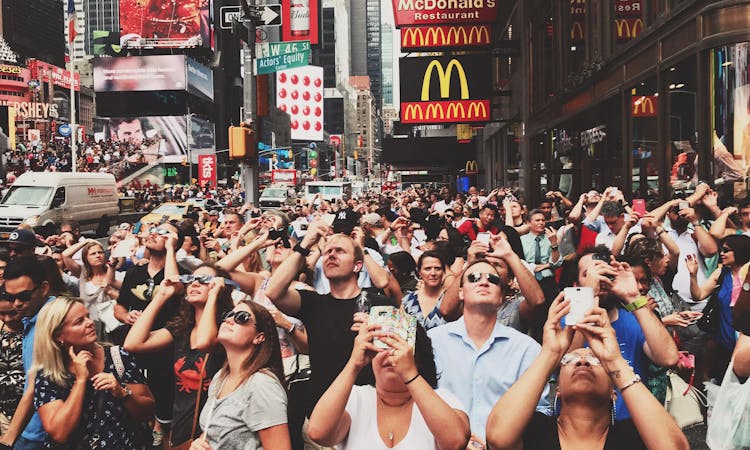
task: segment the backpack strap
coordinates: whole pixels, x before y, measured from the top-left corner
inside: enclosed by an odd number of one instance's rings
[[[124,374],[125,370],[120,351],[120,346],[110,346],[110,355],[117,373],[119,380],[122,381]]]

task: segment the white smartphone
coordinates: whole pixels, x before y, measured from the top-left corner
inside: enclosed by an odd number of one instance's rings
[[[574,325],[582,321],[586,313],[594,307],[594,295],[592,287],[569,287],[564,289],[564,298],[571,301],[569,313],[566,316],[565,322],[566,326]]]
[[[419,242],[423,243],[427,241],[426,232],[422,229],[415,229],[414,232],[414,236]]]
[[[324,214],[322,217],[323,221],[329,226],[332,226],[336,216],[334,215],[336,214]]]
[[[490,232],[478,232],[477,235],[476,240],[480,242],[484,243],[488,245],[490,244],[490,240],[491,234]]]

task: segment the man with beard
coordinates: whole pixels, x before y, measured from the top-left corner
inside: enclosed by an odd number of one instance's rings
[[[174,251],[182,246],[182,237],[178,238],[179,232],[177,227],[169,223],[165,223],[150,229],[145,245],[149,255],[149,264],[135,266],[126,273],[115,308],[115,317],[126,325],[113,331],[114,340],[122,342],[130,325],[134,324],[153,297],[156,290],[164,278],[164,269],[167,263],[168,246]],[[154,429],[154,445],[160,445],[164,434],[162,426],[171,422],[172,410],[174,398],[174,372],[171,366],[173,351],[172,346],[156,353],[138,355],[139,367],[146,369],[149,387],[154,394],[156,402],[156,421]],[[162,309],[153,324],[152,330],[163,328],[177,313],[180,304],[173,298]],[[176,260],[172,259],[174,273],[178,272]]]
[[[639,377],[646,378],[649,361],[659,366],[668,367],[676,365],[678,360],[678,351],[674,341],[659,319],[648,306],[649,298],[640,294],[638,284],[630,266],[613,259],[609,249],[604,246],[597,246],[584,251],[577,263],[579,286],[591,287],[599,300],[599,305],[606,309],[612,326],[615,330],[621,353]],[[614,405],[616,420],[622,420],[632,417],[619,393]],[[573,343],[572,349],[583,345],[582,336],[577,335],[578,341]]]

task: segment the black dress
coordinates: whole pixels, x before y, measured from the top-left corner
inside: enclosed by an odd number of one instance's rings
[[[559,439],[557,421],[557,417],[552,417],[536,412],[526,429],[523,436],[523,448],[530,450],[561,450]],[[632,421],[629,419],[615,422],[614,426],[611,426],[607,435],[603,450],[646,450],[646,447]]]
[[[146,422],[139,421],[131,417],[124,408],[123,400],[117,399],[108,391],[95,391],[92,384],[88,380],[81,416],[75,429],[65,445],[58,443],[49,438],[44,444],[46,448],[65,449],[143,449],[150,448],[152,439],[150,430]],[[53,382],[39,371],[36,376],[34,392],[34,409],[56,400],[66,400],[70,393],[73,385],[72,376],[64,387]],[[112,373],[123,384],[145,384],[145,378],[130,354],[120,348],[124,371],[122,378],[118,376],[108,348],[105,347],[105,363],[103,372]]]

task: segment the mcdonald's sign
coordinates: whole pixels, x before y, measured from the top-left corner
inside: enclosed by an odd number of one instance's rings
[[[467,160],[465,166],[465,174],[468,175],[478,174],[479,172],[478,168],[478,164],[476,160]]]
[[[463,55],[455,57],[434,57],[402,58],[400,67],[401,103],[401,122],[413,124],[426,123],[463,123],[484,122],[490,119],[490,59],[483,55]]]
[[[396,27],[419,25],[423,26],[430,25],[463,24],[494,23],[497,19],[497,13],[499,0],[392,0]]]
[[[489,25],[456,25],[454,26],[406,27],[401,29],[401,48],[413,50],[422,49],[449,48],[474,47],[480,47],[489,46],[491,42],[491,31]]]
[[[658,96],[631,96],[631,105],[632,117],[656,117],[658,110]]]
[[[615,19],[616,30],[617,40],[629,40],[635,38],[641,34],[644,25],[642,19],[638,18],[638,19]]]

